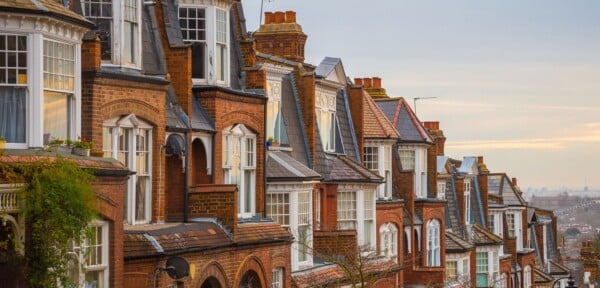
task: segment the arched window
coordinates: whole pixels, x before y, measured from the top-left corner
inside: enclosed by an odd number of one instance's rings
[[[379,230],[380,236],[380,254],[390,258],[396,262],[398,253],[397,251],[398,235],[398,230],[395,224],[388,222],[381,226]]]
[[[440,266],[440,224],[438,220],[434,219],[428,222],[427,227],[427,266]]]
[[[526,288],[531,288],[532,278],[531,267],[532,266],[528,265],[524,268],[523,275],[523,287]]]
[[[256,162],[256,135],[243,124],[240,124],[227,127],[223,131],[223,142],[222,146],[223,158],[223,184],[237,184],[238,188],[238,216],[246,218],[253,216],[255,210]]]

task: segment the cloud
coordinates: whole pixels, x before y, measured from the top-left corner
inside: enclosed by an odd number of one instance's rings
[[[591,122],[589,123],[585,123],[584,126],[588,128],[593,128],[600,127],[600,122]]]
[[[557,106],[544,105],[540,106],[532,106],[532,108],[534,108],[546,110],[551,110],[570,111],[600,111],[600,107],[594,107],[574,106]],[[599,124],[600,126],[600,123],[595,123]]]
[[[595,134],[579,136],[548,138],[530,138],[502,140],[474,140],[447,142],[446,148],[460,150],[471,150],[475,149],[490,150],[507,150],[518,149],[541,150],[560,150],[568,148],[570,143],[585,143],[600,142],[600,133],[595,133]],[[590,123],[596,125],[600,125],[600,123]]]

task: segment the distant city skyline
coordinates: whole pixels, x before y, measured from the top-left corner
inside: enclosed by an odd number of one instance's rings
[[[317,66],[325,56],[341,58],[349,78],[379,77],[390,96],[407,98],[412,105],[414,97],[437,97],[418,101],[418,116],[423,121],[438,121],[447,138],[446,155],[458,159],[467,156],[483,156],[491,172],[503,172],[518,179],[521,188],[539,188],[582,187],[600,188],[600,55],[600,17],[596,17],[600,7],[599,1],[460,1],[442,2],[420,1],[378,1],[368,2],[353,0],[305,1],[275,0],[264,2],[264,11],[296,10],[298,22],[308,36],[306,47],[306,61]],[[243,4],[248,31],[258,30],[261,0],[244,0]]]

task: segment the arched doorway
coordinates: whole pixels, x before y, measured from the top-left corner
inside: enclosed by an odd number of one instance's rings
[[[259,276],[255,271],[251,270],[247,272],[246,272],[242,278],[241,282],[240,280],[239,288],[262,288],[261,283]]]
[[[205,280],[201,286],[201,288],[220,288],[222,287],[218,280],[214,277],[209,277],[209,278]]]
[[[167,211],[166,215],[167,221],[182,221],[184,217],[185,178],[185,163],[184,158],[186,155],[186,148],[185,139],[180,134],[172,134],[167,138],[166,149],[165,148],[166,154],[165,160],[166,166],[165,189],[167,201]]]
[[[211,184],[211,178],[208,173],[207,156],[206,149],[204,143],[199,139],[195,139],[192,143],[192,151],[191,158],[192,156],[191,175],[191,181],[192,185],[205,184]]]

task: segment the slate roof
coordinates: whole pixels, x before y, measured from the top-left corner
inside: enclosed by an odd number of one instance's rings
[[[447,167],[446,166],[448,162],[449,158],[448,156],[437,156],[437,173],[440,174],[446,172],[450,175],[451,171],[445,171]]]
[[[325,57],[321,62],[316,68],[314,72],[315,72],[316,76],[320,77],[325,78],[334,71],[335,67],[339,64],[343,67],[342,63],[340,58],[329,57]]]
[[[477,158],[475,157],[463,157],[463,161],[462,161],[460,166],[457,170],[458,173],[471,174],[473,173],[473,168],[476,164],[477,162]]]
[[[338,137],[336,137],[336,149],[343,147],[343,151],[338,150],[336,152],[345,154],[347,156],[354,159],[358,162],[361,161],[354,130],[353,120],[350,114],[350,110],[347,96],[344,89],[338,91],[336,98],[336,113],[338,122]]]
[[[193,130],[199,130],[212,132],[216,132],[214,120],[210,116],[203,107],[197,99],[193,99],[192,108],[192,118],[191,125]]]
[[[316,266],[310,269],[293,273],[292,276],[295,287],[303,288],[314,287],[327,287],[338,286],[340,285],[332,285],[336,283],[341,283],[348,280],[348,278],[341,267],[327,263],[326,265]],[[379,274],[383,271],[386,271],[391,274],[400,271],[400,266],[396,263],[383,257],[371,260],[363,263],[363,271],[369,278],[374,276],[369,276],[374,272]],[[383,275],[377,275],[378,277],[383,277]]]
[[[323,182],[362,182],[379,183],[383,182],[383,178],[367,169],[355,161],[343,155],[333,155],[324,153],[320,153],[325,159],[325,165],[318,165],[322,170],[317,169],[317,172],[323,176]]]
[[[71,161],[82,168],[91,169],[96,174],[130,175],[132,172],[120,162],[112,158],[90,157],[77,156],[72,154],[62,154],[42,150],[24,149],[5,149],[0,156],[0,163],[9,164],[19,164],[24,165],[39,161],[54,161],[60,157],[61,158]]]
[[[242,27],[242,33],[245,33],[245,19],[243,14],[243,10],[240,2],[236,2],[230,10],[230,18],[229,16],[230,24],[230,39],[232,39],[230,42],[230,62],[229,69],[230,77],[229,84],[232,89],[240,90],[244,89],[243,77],[241,71],[244,64],[241,51],[240,42],[236,40],[244,37],[237,34],[237,29],[234,28],[236,24],[234,9],[240,13],[240,24]]]
[[[165,114],[166,125],[168,129],[183,130],[189,128],[189,119],[176,101],[175,93],[172,85],[169,85],[169,88],[166,94],[166,116]]]
[[[384,98],[382,99],[375,99],[378,106],[399,133],[401,137],[400,141],[418,143],[425,143],[432,144],[433,140],[426,130],[422,125],[404,98]]]
[[[367,92],[363,92],[363,105],[364,109],[363,112],[364,138],[391,139],[397,139],[401,136],[395,129],[394,127],[379,108],[373,99]]]
[[[521,193],[516,190],[513,186],[511,182],[505,174],[490,174],[488,177],[488,190],[490,195],[495,196],[493,195],[502,197],[503,204],[510,206],[526,206],[526,201],[522,198]]]
[[[317,180],[322,177],[317,173],[301,163],[285,152],[281,151],[269,151],[266,161],[265,168],[268,181],[287,180],[310,180],[312,179]]]
[[[491,245],[499,245],[503,244],[503,239],[478,224],[474,224],[471,229],[471,233],[472,239],[476,246]]]
[[[167,0],[159,2],[161,3],[164,16],[164,25],[168,42],[171,47],[179,47],[188,45],[183,42],[183,38],[180,27],[179,23],[177,7],[176,0]]]
[[[229,245],[233,243],[225,231],[218,224],[211,222],[199,222],[197,223],[172,223],[130,226],[126,227],[124,233],[124,258],[131,258],[157,255],[165,253],[170,253],[195,248],[208,248]]]
[[[303,124],[302,112],[300,108],[300,102],[293,77],[287,76],[282,79],[282,95],[281,112],[283,116],[284,123],[288,138],[289,145],[294,149],[291,152],[291,156],[296,160],[308,167],[312,167],[312,162],[305,128]]]
[[[86,19],[86,18],[67,8],[62,5],[57,1],[53,0],[0,0],[0,10],[4,12],[26,13],[35,14],[44,14],[52,17],[59,18],[89,28],[93,27],[95,25],[90,21]]]
[[[142,66],[144,74],[149,75],[166,75],[167,71],[166,60],[161,41],[158,21],[156,17],[155,8],[153,5],[143,5],[142,20],[142,44],[144,48],[142,51]]]
[[[445,239],[446,251],[450,253],[462,253],[467,251],[475,247],[475,246],[464,239],[458,235],[455,234],[449,231],[445,232]]]
[[[550,274],[553,275],[567,275],[570,273],[570,269],[564,265],[551,260],[549,261],[550,265]]]

